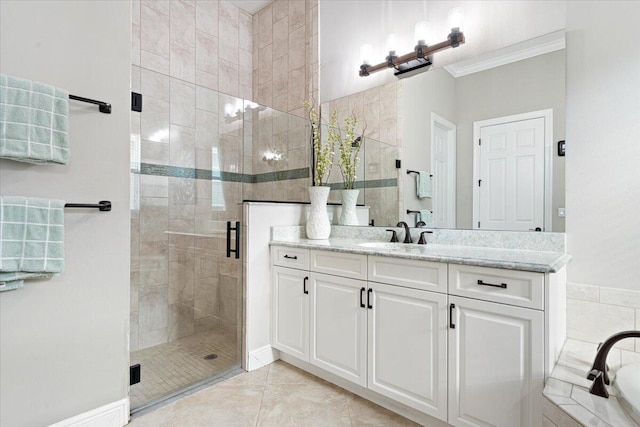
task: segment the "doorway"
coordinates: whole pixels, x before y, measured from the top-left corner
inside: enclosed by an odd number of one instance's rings
[[[527,113],[474,122],[473,229],[523,231],[543,231],[551,229],[551,159],[550,150],[552,138],[552,109]]]
[[[456,125],[432,112],[431,117],[431,168],[433,175],[433,193],[432,204],[435,228],[456,228]]]

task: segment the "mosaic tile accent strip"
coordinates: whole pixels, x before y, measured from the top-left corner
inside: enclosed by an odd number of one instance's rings
[[[192,168],[175,166],[141,163],[139,171],[132,169],[132,173],[138,173],[142,175],[163,176],[169,177],[199,179],[208,180],[215,180],[227,182],[258,183],[271,182],[294,179],[307,178],[310,176],[309,168],[302,168],[258,174],[244,174],[231,172],[219,171],[214,172],[210,170]]]
[[[354,189],[372,188],[393,187],[398,187],[398,181],[396,177],[391,179],[380,179],[374,180],[356,181],[354,184]],[[340,190],[344,188],[344,183],[332,183],[328,185],[333,189],[331,190]]]

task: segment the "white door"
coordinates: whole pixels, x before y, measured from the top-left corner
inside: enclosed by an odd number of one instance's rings
[[[542,422],[541,400],[544,380],[543,341],[543,312],[460,297],[449,296],[452,324],[449,329],[449,423],[455,426],[538,427]]]
[[[311,273],[310,284],[311,310],[311,321],[310,340],[311,346],[310,363],[366,388],[367,337],[366,282],[358,280],[316,273]]]
[[[309,358],[309,299],[307,294],[309,287],[307,271],[273,266],[272,271],[272,346],[277,349],[308,362]]]
[[[443,294],[369,282],[371,307],[369,311],[368,326],[368,385],[370,389],[413,408],[445,421],[447,416],[447,350],[446,346],[447,332],[447,296]]]
[[[434,228],[455,228],[456,224],[456,132],[456,126],[442,117],[432,113],[431,124],[432,133],[431,140],[431,149],[433,190],[432,195]]]
[[[508,122],[480,127],[478,171],[478,204],[479,216],[474,228],[497,230],[544,230],[545,172],[545,118],[539,117],[531,119]]]

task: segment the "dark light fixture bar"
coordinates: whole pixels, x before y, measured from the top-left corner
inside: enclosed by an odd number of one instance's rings
[[[390,51],[385,62],[374,65],[370,65],[365,63],[360,66],[359,76],[363,77],[384,69],[393,68],[397,71],[393,74],[398,75],[421,68],[432,65],[432,60],[431,56],[436,53],[450,48],[454,48],[465,43],[465,35],[457,28],[453,28],[446,41],[435,44],[431,46],[427,46],[422,40],[418,42],[413,52],[400,56],[396,56],[394,51]]]

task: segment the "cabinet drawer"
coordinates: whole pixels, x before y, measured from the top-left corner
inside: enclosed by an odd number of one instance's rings
[[[381,283],[404,286],[416,289],[447,293],[447,264],[427,261],[375,256],[370,256],[368,263],[368,280]]]
[[[273,260],[274,265],[307,270],[309,269],[309,249],[272,246]]]
[[[312,250],[310,268],[311,271],[357,279],[367,280],[367,256],[365,255],[338,252],[320,251]]]
[[[540,310],[544,309],[544,274],[531,272],[462,265],[449,264],[449,294],[473,298]]]

